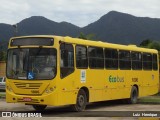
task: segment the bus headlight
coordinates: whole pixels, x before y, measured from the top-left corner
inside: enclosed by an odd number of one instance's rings
[[[13,91],[11,87],[7,86],[7,88],[11,93]]]
[[[54,91],[56,87],[54,86],[55,87],[51,87],[45,90],[46,93],[49,93]]]
[[[45,92],[48,93],[49,93],[49,92],[48,88]]]
[[[55,89],[51,87],[50,90],[51,91],[53,91]]]

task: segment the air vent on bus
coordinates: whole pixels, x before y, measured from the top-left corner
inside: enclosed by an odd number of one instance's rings
[[[25,89],[39,89],[42,84],[43,83],[25,83],[15,82],[15,86],[18,88]]]

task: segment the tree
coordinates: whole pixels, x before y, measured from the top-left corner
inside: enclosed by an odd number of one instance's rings
[[[7,53],[4,51],[0,51],[0,61],[5,61],[7,56]]]
[[[95,34],[91,34],[85,35],[85,34],[81,32],[79,36],[77,37],[79,38],[87,40],[93,40],[93,39],[95,36]]]
[[[148,40],[145,40],[140,43],[140,47],[142,47],[154,49],[158,50],[159,56],[159,62],[160,60],[160,42],[159,41],[155,41],[147,39]]]
[[[160,42],[154,41],[148,44],[148,48],[155,49],[159,51],[160,51]]]
[[[8,42],[6,41],[0,41],[0,61],[5,61],[7,56],[7,48]]]
[[[147,39],[145,40],[140,43],[140,47],[148,48],[155,49],[159,51],[160,51],[160,42],[159,41],[149,40],[151,39]]]
[[[150,43],[154,42],[152,40],[148,39],[144,40],[140,43],[141,48],[142,47],[147,47]]]

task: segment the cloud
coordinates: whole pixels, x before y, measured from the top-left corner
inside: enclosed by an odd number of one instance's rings
[[[15,1],[7,0],[1,0],[0,9],[0,23],[8,23],[13,24],[17,22],[18,22],[18,20],[27,17],[25,16],[29,16],[28,11],[30,9],[28,4],[24,3],[22,3],[24,2],[20,0],[16,0],[16,3]]]
[[[160,18],[160,14],[159,13],[160,9],[159,4],[160,6],[160,1],[158,0],[136,0],[132,1],[128,0],[13,0],[1,0],[0,9],[0,23],[5,23],[14,24],[21,21],[22,20],[31,16],[43,16],[47,18],[57,22],[66,21],[82,27],[88,24],[97,20],[103,15],[107,13],[112,10],[117,10],[115,11],[123,12],[135,15],[136,16],[145,16],[157,18],[157,17]]]

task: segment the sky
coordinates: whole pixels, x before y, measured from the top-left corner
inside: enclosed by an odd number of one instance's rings
[[[160,0],[0,0],[0,23],[13,24],[19,23],[21,21],[26,18],[28,18],[32,16],[43,16],[47,18],[56,22],[60,22],[65,21],[71,23],[80,27],[83,27],[91,23],[96,21],[101,17],[106,14],[110,11],[117,11],[134,15],[134,16],[143,17],[160,18]]]

